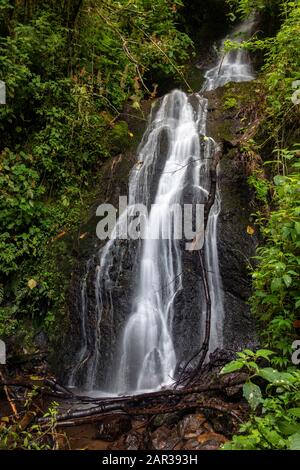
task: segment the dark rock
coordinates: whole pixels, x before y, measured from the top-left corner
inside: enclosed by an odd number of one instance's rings
[[[66,372],[67,367],[77,366],[76,373],[76,385],[80,387],[86,383],[86,376],[95,358],[95,345],[99,345],[97,360],[97,374],[94,385],[102,389],[109,389],[112,369],[116,366],[116,355],[120,342],[120,335],[131,312],[133,293],[138,272],[138,262],[141,245],[138,240],[117,240],[112,260],[121,259],[121,266],[113,261],[109,267],[109,274],[101,286],[101,306],[100,335],[95,314],[95,278],[99,264],[98,252],[99,244],[93,236],[85,238],[82,244],[86,243],[85,248],[78,247],[78,264],[72,275],[70,291],[70,328],[68,332],[68,340],[64,346],[65,356],[61,362],[65,367],[60,366],[63,377],[69,376]],[[248,271],[249,260],[255,253],[257,236],[246,233],[252,211],[251,200],[245,168],[234,156],[238,139],[237,133],[242,125],[227,110],[225,114],[220,99],[224,89],[209,93],[210,109],[208,120],[208,135],[212,135],[218,143],[225,142],[218,179],[221,196],[221,211],[218,221],[218,244],[220,272],[222,280],[224,303],[224,349],[236,350],[256,346],[254,321],[251,315],[246,301],[251,293],[251,282]],[[198,350],[204,338],[204,296],[199,257],[195,253],[182,249],[182,289],[178,289],[174,302],[173,331],[174,346],[180,369]],[[134,163],[134,154],[127,159],[124,155],[118,158],[115,166],[110,164],[111,175],[106,171],[108,180],[105,184],[107,199],[114,203],[119,194],[126,194],[128,171]],[[85,308],[86,354],[83,359],[84,367],[78,365],[78,352],[83,347],[80,341],[83,337],[82,330],[82,280],[86,276],[86,303]],[[168,133],[161,133],[159,164],[163,165],[168,145]],[[151,182],[152,194],[147,194],[147,201],[154,198],[158,180],[157,176]],[[189,97],[192,106],[197,107],[199,103],[194,94]],[[190,203],[190,184],[182,198]],[[95,233],[95,216],[90,223],[89,233]],[[191,178],[192,165],[187,172],[187,181]],[[122,178],[117,177],[122,167]]]
[[[196,438],[198,439],[190,439],[183,444],[182,449],[187,450],[218,450],[222,444],[226,442],[227,440],[225,437],[220,434],[214,433],[215,432],[211,432],[200,435]]]
[[[156,429],[151,435],[150,441],[151,443],[151,448],[157,450],[172,450],[180,440],[177,435],[175,431],[165,426]]]
[[[200,414],[192,414],[184,417],[182,421],[181,420],[178,426],[178,431],[180,436],[185,439],[193,439],[197,437],[199,435],[204,432],[203,427],[204,423],[206,422],[206,418],[204,415]]]
[[[249,270],[250,261],[254,255],[258,241],[256,233],[252,234],[247,233],[247,226],[251,224],[251,215],[253,211],[252,202],[252,195],[247,182],[247,167],[241,159],[238,150],[238,139],[237,134],[244,125],[236,115],[236,110],[224,110],[222,101],[227,88],[223,88],[207,93],[211,108],[215,108],[208,114],[208,133],[218,142],[223,144],[223,154],[219,165],[218,178],[218,184],[221,196],[221,210],[218,220],[218,252],[220,273],[222,280],[225,312],[223,336],[224,340],[224,348],[237,351],[246,347],[252,348],[258,345],[255,333],[255,323],[250,311],[247,301],[251,293],[251,280]],[[240,93],[248,100],[252,93],[250,84],[235,84],[236,94]]]
[[[156,415],[153,420],[152,425],[153,429],[154,428],[160,427],[165,425],[168,426],[176,425],[181,418],[181,414],[177,412],[173,412],[175,413],[169,413]]]
[[[201,447],[197,439],[189,439],[182,445],[181,449],[184,450],[200,450]]]
[[[225,392],[226,396],[232,400],[240,400],[242,397],[242,385],[237,385],[235,386],[229,387],[225,389]]]
[[[131,420],[128,416],[124,415],[114,415],[103,418],[100,422],[97,423],[97,432],[96,437],[104,441],[113,441],[123,434],[131,430],[132,425],[131,424]]]
[[[217,449],[223,444],[227,441],[226,437],[220,434],[213,432],[209,432],[204,434],[203,434],[197,438],[197,440],[200,445],[201,450],[215,450]]]
[[[208,433],[216,432],[229,438],[236,430],[236,426],[231,416],[227,413],[218,412],[214,410],[206,410],[205,415],[211,424],[211,425],[207,430]]]
[[[126,437],[125,442],[125,446],[127,450],[137,450],[142,448],[142,437],[139,433],[135,431],[131,431]]]
[[[40,331],[34,338],[34,342],[36,346],[42,350],[47,350],[47,349],[49,346],[49,339],[47,335],[44,331]]]

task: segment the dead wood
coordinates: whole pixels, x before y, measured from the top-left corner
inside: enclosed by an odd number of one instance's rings
[[[6,397],[10,407],[15,417],[16,416],[17,418],[18,414],[18,411],[14,401],[11,396],[10,390],[8,385],[4,384],[4,386],[3,386]],[[0,369],[0,378],[3,383],[5,381],[4,376],[4,375]]]
[[[241,384],[245,382],[245,374],[234,377],[225,377],[217,383],[213,383],[195,386],[188,388],[163,390],[156,392],[140,394],[135,396],[127,396],[108,398],[95,399],[88,397],[82,397],[73,395],[73,401],[67,401],[70,407],[69,411],[57,415],[57,422],[72,425],[96,421],[102,417],[110,413],[125,413],[132,416],[143,415],[151,415],[167,413],[180,410],[201,409],[210,409],[231,414],[237,408],[236,404],[227,403],[219,397],[213,398],[210,396],[212,392],[225,392],[226,388]],[[48,422],[50,418],[38,418],[39,424],[44,424]],[[82,409],[82,402],[94,405],[88,408]]]

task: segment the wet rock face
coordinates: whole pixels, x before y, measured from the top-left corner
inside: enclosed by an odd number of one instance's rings
[[[247,228],[251,223],[250,194],[243,168],[237,166],[227,153],[221,162],[219,176],[219,185],[222,197],[222,207],[218,222],[218,240],[220,273],[222,280],[224,295],[225,318],[224,325],[224,347],[235,350],[248,346],[249,348],[255,344],[255,324],[246,301],[251,293],[251,281],[248,268],[251,259],[254,255],[257,242],[256,236],[247,233]]]
[[[82,296],[81,292],[82,280],[86,277],[87,291],[86,315],[87,335],[87,354],[77,375],[76,384],[80,388],[85,386],[90,361],[94,350],[94,346],[97,317],[95,310],[96,301],[95,296],[95,277],[97,266],[99,262],[99,250],[104,246],[105,242],[98,239],[96,233],[96,228],[99,218],[95,216],[97,207],[101,204],[109,203],[118,208],[119,196],[128,195],[128,180],[130,171],[136,163],[136,150],[145,129],[146,121],[143,117],[149,115],[152,102],[149,100],[142,105],[143,113],[133,110],[129,106],[124,111],[124,118],[127,122],[129,130],[133,132],[132,147],[125,152],[110,159],[99,168],[99,192],[95,201],[88,210],[86,217],[82,224],[70,238],[69,243],[72,256],[74,260],[65,315],[66,328],[61,331],[61,337],[57,339],[57,346],[52,355],[52,367],[61,382],[68,385],[73,368],[78,362],[78,354],[83,346],[82,319]],[[131,282],[137,247],[137,242],[124,241],[117,256],[123,255],[123,268],[121,272],[110,270],[112,279],[118,278],[118,282],[104,293],[104,312],[101,333],[101,353],[98,381],[103,386],[106,379],[106,373],[112,366],[115,349],[117,345],[117,334],[122,330],[125,320],[129,316],[132,282]],[[87,262],[90,265],[87,272]],[[84,234],[83,238],[78,236]]]
[[[237,109],[229,110],[224,110],[222,101],[228,87],[224,87],[213,92],[208,92],[207,96],[209,100],[208,119],[208,133],[219,143],[223,144],[223,152],[218,171],[218,185],[221,195],[221,210],[218,220],[218,251],[220,272],[223,288],[225,317],[223,335],[225,349],[236,350],[256,346],[257,342],[255,331],[255,322],[251,314],[247,301],[251,293],[251,281],[249,267],[252,263],[258,241],[256,233],[252,234],[247,233],[247,227],[252,225],[251,216],[253,209],[251,205],[252,197],[247,181],[247,171],[246,166],[241,157],[239,147],[239,141],[242,135],[240,130],[246,125],[237,116]],[[236,94],[241,93],[243,100],[247,99],[247,94],[251,95],[251,84],[234,84]],[[245,105],[245,101],[239,105]],[[250,126],[250,120],[246,123]]]

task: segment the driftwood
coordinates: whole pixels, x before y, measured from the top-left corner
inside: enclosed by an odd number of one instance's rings
[[[8,402],[12,411],[15,416],[18,416],[18,411],[14,401],[11,396],[10,390],[9,389],[9,385],[5,384],[4,385],[4,391]],[[0,369],[0,378],[3,383],[5,382],[4,374],[3,374]]]
[[[5,380],[3,376],[0,386],[18,390],[36,387],[38,382],[40,393],[61,398],[60,403],[69,408],[67,412],[59,413],[56,417],[57,427],[66,427],[97,422],[108,416],[113,415],[125,414],[132,417],[137,416],[153,416],[173,412],[192,412],[196,410],[208,410],[227,415],[237,424],[242,421],[241,416],[245,414],[246,408],[238,403],[227,402],[224,397],[228,388],[241,386],[248,377],[246,373],[239,373],[223,376],[218,380],[210,378],[207,383],[186,388],[179,388],[168,389],[131,396],[110,397],[97,399],[89,397],[75,395],[67,389],[48,378],[30,381],[12,380]],[[44,429],[48,428],[51,417],[44,417],[36,418],[35,413],[27,412],[21,421],[22,430],[36,421]]]
[[[228,387],[238,386],[244,383],[246,378],[245,374],[241,374],[234,377],[227,376],[223,378],[216,383],[209,383],[205,385],[199,385],[188,388],[163,390],[131,396],[110,397],[98,399],[73,395],[68,398],[67,404],[70,408],[69,411],[57,415],[57,422],[61,425],[73,425],[97,421],[102,417],[112,413],[125,413],[132,416],[145,415],[153,415],[167,413],[180,410],[203,409],[209,409],[232,414],[234,417],[237,404],[227,403],[219,397],[212,397],[211,393],[216,391],[220,395],[225,392]],[[40,424],[46,424],[50,418],[45,417],[37,419]],[[83,409],[81,403],[89,403],[91,407]]]
[[[241,406],[242,405],[231,404],[211,400],[211,401],[205,398],[204,400],[184,401],[164,405],[154,406],[151,408],[138,408],[132,409],[128,405],[117,406],[111,405],[105,412],[102,407],[97,407],[86,410],[71,411],[57,416],[57,426],[66,427],[97,422],[106,417],[112,415],[123,414],[131,416],[154,416],[169,413],[183,411],[187,412],[196,410],[210,410],[231,415],[237,422],[243,422],[238,413],[239,410],[245,412]],[[48,423],[49,418],[41,418],[37,420],[42,427],[46,427]]]
[[[65,400],[67,399],[72,400],[75,396],[70,390],[59,384],[55,380],[48,378],[38,377],[34,380],[14,379],[5,379],[0,377],[0,391],[2,385],[6,395],[7,399],[8,399],[6,391],[8,387],[12,391],[11,395],[15,395],[14,391],[18,390],[19,397],[14,399],[15,402],[21,401],[22,403],[22,398],[20,398],[20,392],[22,389],[29,390],[33,390],[37,389],[40,395],[54,398],[58,400]]]

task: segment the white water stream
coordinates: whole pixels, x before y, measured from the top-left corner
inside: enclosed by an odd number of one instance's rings
[[[173,322],[176,297],[182,288],[182,254],[183,246],[175,237],[176,221],[170,208],[173,203],[182,203],[184,193],[188,187],[194,201],[205,201],[210,187],[209,168],[217,146],[213,139],[206,136],[207,100],[200,95],[196,95],[197,104],[192,106],[190,97],[182,91],[174,90],[162,99],[159,109],[151,117],[138,152],[138,163],[131,173],[129,185],[129,209],[120,218],[114,230],[115,235],[133,205],[154,203],[145,222],[146,239],[142,241],[138,268],[131,307],[131,313],[120,336],[113,369],[105,386],[109,393],[135,393],[147,390],[155,390],[172,383],[177,363],[173,331]],[[205,256],[212,306],[211,331],[209,351],[213,351],[223,343],[223,321],[224,313],[217,244],[217,223],[221,205],[220,195],[218,190],[215,202],[210,212],[205,237]],[[92,351],[88,351],[87,334],[82,332],[82,345],[77,358],[78,363],[86,362],[87,372],[86,388],[91,390],[95,388],[101,345],[101,320],[103,312],[102,289],[111,285],[110,268],[115,258],[116,240],[111,239],[99,253],[99,261],[95,276],[95,290],[97,326],[94,337]],[[253,78],[249,57],[245,51],[238,50],[222,55],[218,64],[206,73],[203,91],[212,90],[230,81],[247,81]],[[82,329],[86,329],[86,283],[84,279],[81,294],[82,304],[81,313]],[[150,202],[151,186],[159,162],[162,169],[153,200]],[[235,31],[233,37],[239,42],[243,36],[237,36],[238,32],[249,34],[253,22],[247,22]],[[162,134],[167,142],[163,166],[159,159]],[[205,315],[205,301],[199,307],[199,321],[204,327]],[[75,385],[78,369],[74,366],[68,385]],[[154,239],[157,232],[165,234],[165,239]],[[118,259],[120,268],[122,260]]]

